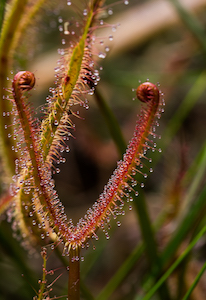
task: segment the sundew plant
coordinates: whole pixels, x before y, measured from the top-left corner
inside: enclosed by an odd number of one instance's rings
[[[153,16],[158,2],[153,7],[150,1],[141,7],[130,1],[107,2],[100,0],[76,1],[15,0],[0,2],[0,118],[1,152],[1,199],[0,203],[1,229],[2,272],[5,276],[1,283],[0,299],[67,299],[71,300],[86,299],[172,299],[202,299],[205,267],[204,238],[206,227],[204,223],[205,199],[204,174],[205,170],[205,144],[193,148],[180,133],[196,101],[204,92],[205,73],[193,68],[187,55],[187,64],[178,57],[175,62],[170,58],[170,64],[179,64],[181,71],[191,68],[194,72],[185,82],[190,81],[191,87],[179,106],[168,105],[171,111],[162,121],[161,116],[165,110],[164,87],[158,83],[160,76],[152,74],[153,84],[146,76],[137,78],[133,53],[119,61],[116,66],[107,66],[106,60],[111,48],[115,49],[115,33],[120,32],[121,40],[130,46],[119,23],[114,23],[110,18],[115,11],[122,11],[122,22],[128,11],[136,25],[131,24],[125,35],[129,36],[142,23],[148,24],[150,18],[139,20],[144,13]],[[179,1],[169,1],[191,34],[190,38],[194,45],[193,55],[198,63],[205,54],[205,36],[203,26]],[[54,73],[53,83],[44,101],[44,93],[40,93],[41,85],[34,62],[38,52],[45,52],[42,63],[51,55],[48,50],[49,46],[58,48],[58,56]],[[126,143],[119,122],[103,94],[109,94],[121,102],[123,93],[123,88],[130,90],[130,104],[124,105],[123,118],[135,111],[137,122]],[[101,181],[101,189],[92,192],[99,174],[92,163],[107,164],[113,156],[118,163],[112,165],[106,179]],[[159,213],[151,211],[154,200],[148,204],[145,196],[149,190],[144,189],[148,175],[153,176],[153,191],[162,188],[157,204]],[[127,246],[127,238],[122,227],[118,229],[121,239],[116,241],[116,228],[131,218],[139,221],[130,223],[128,233],[133,235],[133,247]],[[117,268],[104,278],[104,266],[113,260],[115,266],[122,248],[126,249],[127,257],[121,260]],[[103,140],[97,148],[94,136],[100,141],[101,129],[113,140],[107,151],[100,152],[104,146]],[[114,93],[101,89],[101,79],[114,87]],[[162,175],[164,168],[158,161],[167,161],[170,176]],[[123,76],[116,71],[127,63],[132,70],[127,70]],[[94,118],[97,122],[95,135],[88,121]],[[104,250],[114,239],[114,250]],[[147,55],[142,58],[146,65],[146,57],[151,68],[151,62]],[[165,91],[171,85],[164,79]],[[113,51],[114,60],[118,60],[118,52]],[[89,184],[92,188],[83,196],[82,188],[88,191]],[[167,159],[161,157],[163,150],[166,151]],[[175,81],[171,75],[167,77],[168,82]],[[70,174],[69,186],[64,180]],[[165,130],[161,130],[160,122],[164,122]],[[138,66],[145,72],[139,59]],[[79,152],[87,162],[79,158]],[[48,37],[48,45],[44,44]],[[76,172],[81,174],[76,178]]]

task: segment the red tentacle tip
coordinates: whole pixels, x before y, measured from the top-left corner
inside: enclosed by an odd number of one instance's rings
[[[147,82],[143,82],[145,83],[140,84],[136,91],[136,95],[139,100],[146,103],[152,100],[158,100],[159,98],[159,89],[153,83]]]

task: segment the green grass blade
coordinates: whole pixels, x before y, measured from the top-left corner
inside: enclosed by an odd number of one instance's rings
[[[205,142],[197,156],[192,165],[188,171],[185,176],[185,180],[183,181],[188,181],[188,178],[192,176],[193,175],[192,180],[193,178],[192,183],[191,183],[184,201],[186,206],[188,207],[191,203],[196,192],[199,186],[199,185],[203,178],[205,173],[206,165],[206,142]]]
[[[206,268],[206,261],[205,263],[196,277],[193,283],[187,292],[182,300],[188,300],[190,296],[195,288],[204,272],[205,272]]]
[[[149,300],[160,287],[165,281],[172,273],[183,260],[189,253],[198,241],[206,232],[206,227],[205,225],[202,229],[196,236],[183,253],[179,257],[175,262],[164,274],[159,280],[150,290],[145,296],[142,300]]]
[[[179,0],[170,0],[170,1],[174,6],[180,17],[184,23],[197,40],[201,46],[205,54],[206,54],[206,45],[205,32],[200,22],[196,19],[194,15],[190,14],[190,12],[183,7]]]
[[[191,228],[195,227],[194,226],[195,221],[200,219],[199,215],[201,214],[205,214],[206,202],[205,204],[206,194],[206,188],[205,186],[200,195],[197,199],[192,205],[190,209],[184,219],[181,223],[178,228],[178,230],[171,239],[164,251],[162,255],[162,264],[165,265],[171,258]]]
[[[114,115],[108,104],[106,102],[102,95],[100,93],[98,89],[96,89],[95,92],[95,98],[98,106],[101,112],[105,119],[111,135],[115,143],[117,148],[120,155],[121,157],[125,151],[126,147],[127,146],[121,131],[119,124]]]
[[[129,256],[123,263],[114,275],[100,293],[97,297],[96,300],[101,300],[108,299],[116,289],[126,277],[134,265],[139,259],[145,250],[145,246],[144,243],[140,243],[132,252]],[[153,227],[155,233],[161,227],[165,220],[167,216],[167,213],[163,212],[157,217]]]
[[[115,290],[123,280],[134,265],[135,263],[140,257],[145,249],[144,245],[142,244],[136,247],[130,255],[121,266],[116,273],[104,288],[101,292],[96,298],[96,300],[101,300],[108,299],[109,297]]]

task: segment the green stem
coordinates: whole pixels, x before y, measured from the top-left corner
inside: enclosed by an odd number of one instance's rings
[[[120,155],[122,156],[125,151],[126,147],[126,144],[119,125],[118,122],[109,106],[106,102],[102,95],[97,88],[95,91],[95,98],[101,112],[105,119],[111,135],[115,143]]]
[[[77,247],[74,249],[73,250],[71,246],[69,253],[69,271],[68,290],[68,299],[71,300],[80,300],[80,249],[81,248]]]

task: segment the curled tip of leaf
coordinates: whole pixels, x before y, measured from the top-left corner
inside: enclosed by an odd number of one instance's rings
[[[18,88],[19,89],[23,91],[27,91],[33,88],[35,84],[35,77],[33,73],[28,71],[19,71],[14,77],[13,84],[13,88],[17,82]]]
[[[136,91],[136,95],[138,99],[142,102],[146,103],[152,100],[159,100],[159,89],[153,83],[147,82],[143,82],[145,83],[140,84],[137,89]]]

